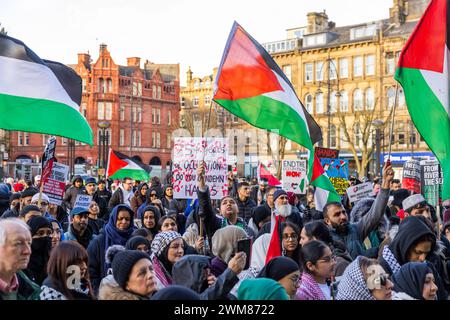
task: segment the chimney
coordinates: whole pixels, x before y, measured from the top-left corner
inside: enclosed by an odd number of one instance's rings
[[[140,58],[138,57],[131,57],[127,58],[127,66],[130,67],[135,67],[140,68]]]
[[[103,43],[101,44],[100,45],[100,54],[105,53],[103,52],[107,51],[107,45]]]
[[[312,12],[307,14],[307,34],[310,34],[322,32],[326,31],[328,28],[328,16],[325,11],[321,12]]]
[[[78,56],[78,64],[80,64],[89,65],[90,63],[90,55],[85,53],[79,53]]]
[[[186,71],[187,77],[187,84],[188,84],[192,81],[192,77],[193,73],[190,68],[190,65],[189,68],[187,72]]]

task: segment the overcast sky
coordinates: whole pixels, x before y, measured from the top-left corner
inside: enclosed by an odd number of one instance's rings
[[[116,64],[126,65],[126,57],[137,56],[158,63],[180,63],[181,84],[185,84],[185,72],[190,65],[194,75],[202,77],[212,73],[212,68],[219,64],[227,38],[234,20],[240,24],[260,43],[285,39],[286,29],[306,25],[306,16],[308,12],[326,10],[330,20],[335,22],[339,26],[387,18],[393,0],[221,0],[161,0],[157,1],[139,0],[0,0],[0,22],[10,35],[23,41],[42,58],[58,61],[67,64],[77,63],[77,53],[89,52],[94,60],[98,58],[99,43],[106,43]]]

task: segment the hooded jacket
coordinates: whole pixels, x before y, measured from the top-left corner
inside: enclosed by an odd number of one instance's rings
[[[113,275],[108,275],[101,281],[98,296],[98,300],[147,300],[148,298],[143,297],[128,291],[127,291],[120,287],[114,279]]]
[[[248,222],[252,216],[253,210],[257,205],[255,201],[250,197],[245,200],[244,202],[239,199],[239,195],[235,199],[235,200],[238,206],[238,216],[245,220],[247,224]]]
[[[232,270],[227,268],[217,279],[215,283],[210,287],[208,287],[206,269],[211,267],[210,266],[211,259],[205,256],[199,255],[189,255],[183,257],[174,264],[172,271],[173,283],[177,285],[181,285],[191,289],[200,294],[202,300],[226,300],[230,291],[239,280]]]
[[[141,194],[141,191],[144,186],[147,186],[148,189],[148,184],[144,182],[139,184],[138,187],[130,201],[131,207],[135,214],[136,216],[139,207],[144,203],[146,202],[146,196]]]
[[[63,203],[66,209],[70,211],[75,203],[78,194],[80,194],[84,188],[83,185],[79,188],[75,187],[74,183],[78,180],[82,182],[84,181],[80,175],[75,175],[73,178],[72,182],[72,186],[69,187],[66,191],[63,198]]]
[[[176,211],[177,215],[179,213],[183,213],[184,211],[184,207],[182,202],[178,200],[173,198],[171,199],[167,199],[166,194],[166,192],[167,188],[172,187],[171,185],[167,185],[164,189],[164,194],[162,198],[161,199],[162,204],[165,209],[170,210]],[[154,190],[158,192],[155,187]]]
[[[18,280],[19,286],[17,292],[14,293],[13,299],[18,300],[40,300],[39,296],[41,291],[40,287],[35,283],[29,279],[23,271],[20,271],[16,273]],[[11,299],[11,294],[6,294],[0,291],[0,300],[6,300]]]

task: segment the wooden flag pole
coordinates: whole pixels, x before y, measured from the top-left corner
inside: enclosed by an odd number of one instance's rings
[[[395,94],[394,103],[392,115],[390,128],[389,133],[389,139],[388,158],[389,162],[391,157],[392,143],[392,136],[394,128],[395,108],[396,110],[398,97],[398,92],[399,88],[398,87],[398,82],[396,85],[396,89]]]

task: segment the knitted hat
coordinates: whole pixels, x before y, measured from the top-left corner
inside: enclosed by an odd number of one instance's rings
[[[407,210],[412,208],[416,205],[426,201],[424,197],[420,194],[416,194],[412,195],[407,198],[402,202],[403,210],[407,211]]]
[[[20,199],[21,195],[19,192],[15,192],[17,193],[12,193],[9,199],[9,203],[11,204],[14,200],[16,200]]]
[[[265,219],[271,216],[271,212],[269,208],[269,207],[262,205],[263,206],[258,206],[254,208],[253,215],[253,222],[257,225]]]
[[[153,240],[151,245],[151,249],[152,253],[158,257],[159,257],[161,253],[162,253],[166,246],[168,246],[172,241],[182,237],[178,232],[172,231],[165,231],[157,234]]]
[[[87,209],[80,207],[76,207],[72,209],[70,213],[70,216],[73,217],[77,215],[85,214],[89,214],[89,211]]]
[[[275,191],[273,195],[273,201],[276,201],[277,198],[282,195],[286,195],[288,198],[288,195],[286,191],[282,189],[279,189]]]
[[[41,201],[45,201],[45,202],[49,203],[50,200],[48,196],[44,193],[42,193]],[[32,197],[31,202],[31,203],[36,202],[39,200],[39,193],[37,193]]]
[[[404,200],[410,196],[410,191],[405,189],[399,189],[391,193],[394,199],[392,200],[391,204],[399,207],[402,208],[402,204],[403,200]]]
[[[85,185],[92,184],[98,185],[97,184],[97,183],[95,179],[96,178],[90,177],[88,177],[85,181]]]
[[[40,212],[40,208],[38,206],[34,205],[28,205],[26,206],[21,210],[20,215],[21,217],[25,217],[26,214],[32,211],[35,211]]]
[[[36,188],[31,187],[26,189],[21,193],[21,198],[30,197],[34,196],[35,194],[39,192]]]
[[[113,277],[116,281],[120,287],[124,289],[129,278],[129,276],[133,267],[138,261],[142,259],[146,259],[150,260],[149,255],[141,251],[135,250],[124,250],[116,253],[112,262]]]

